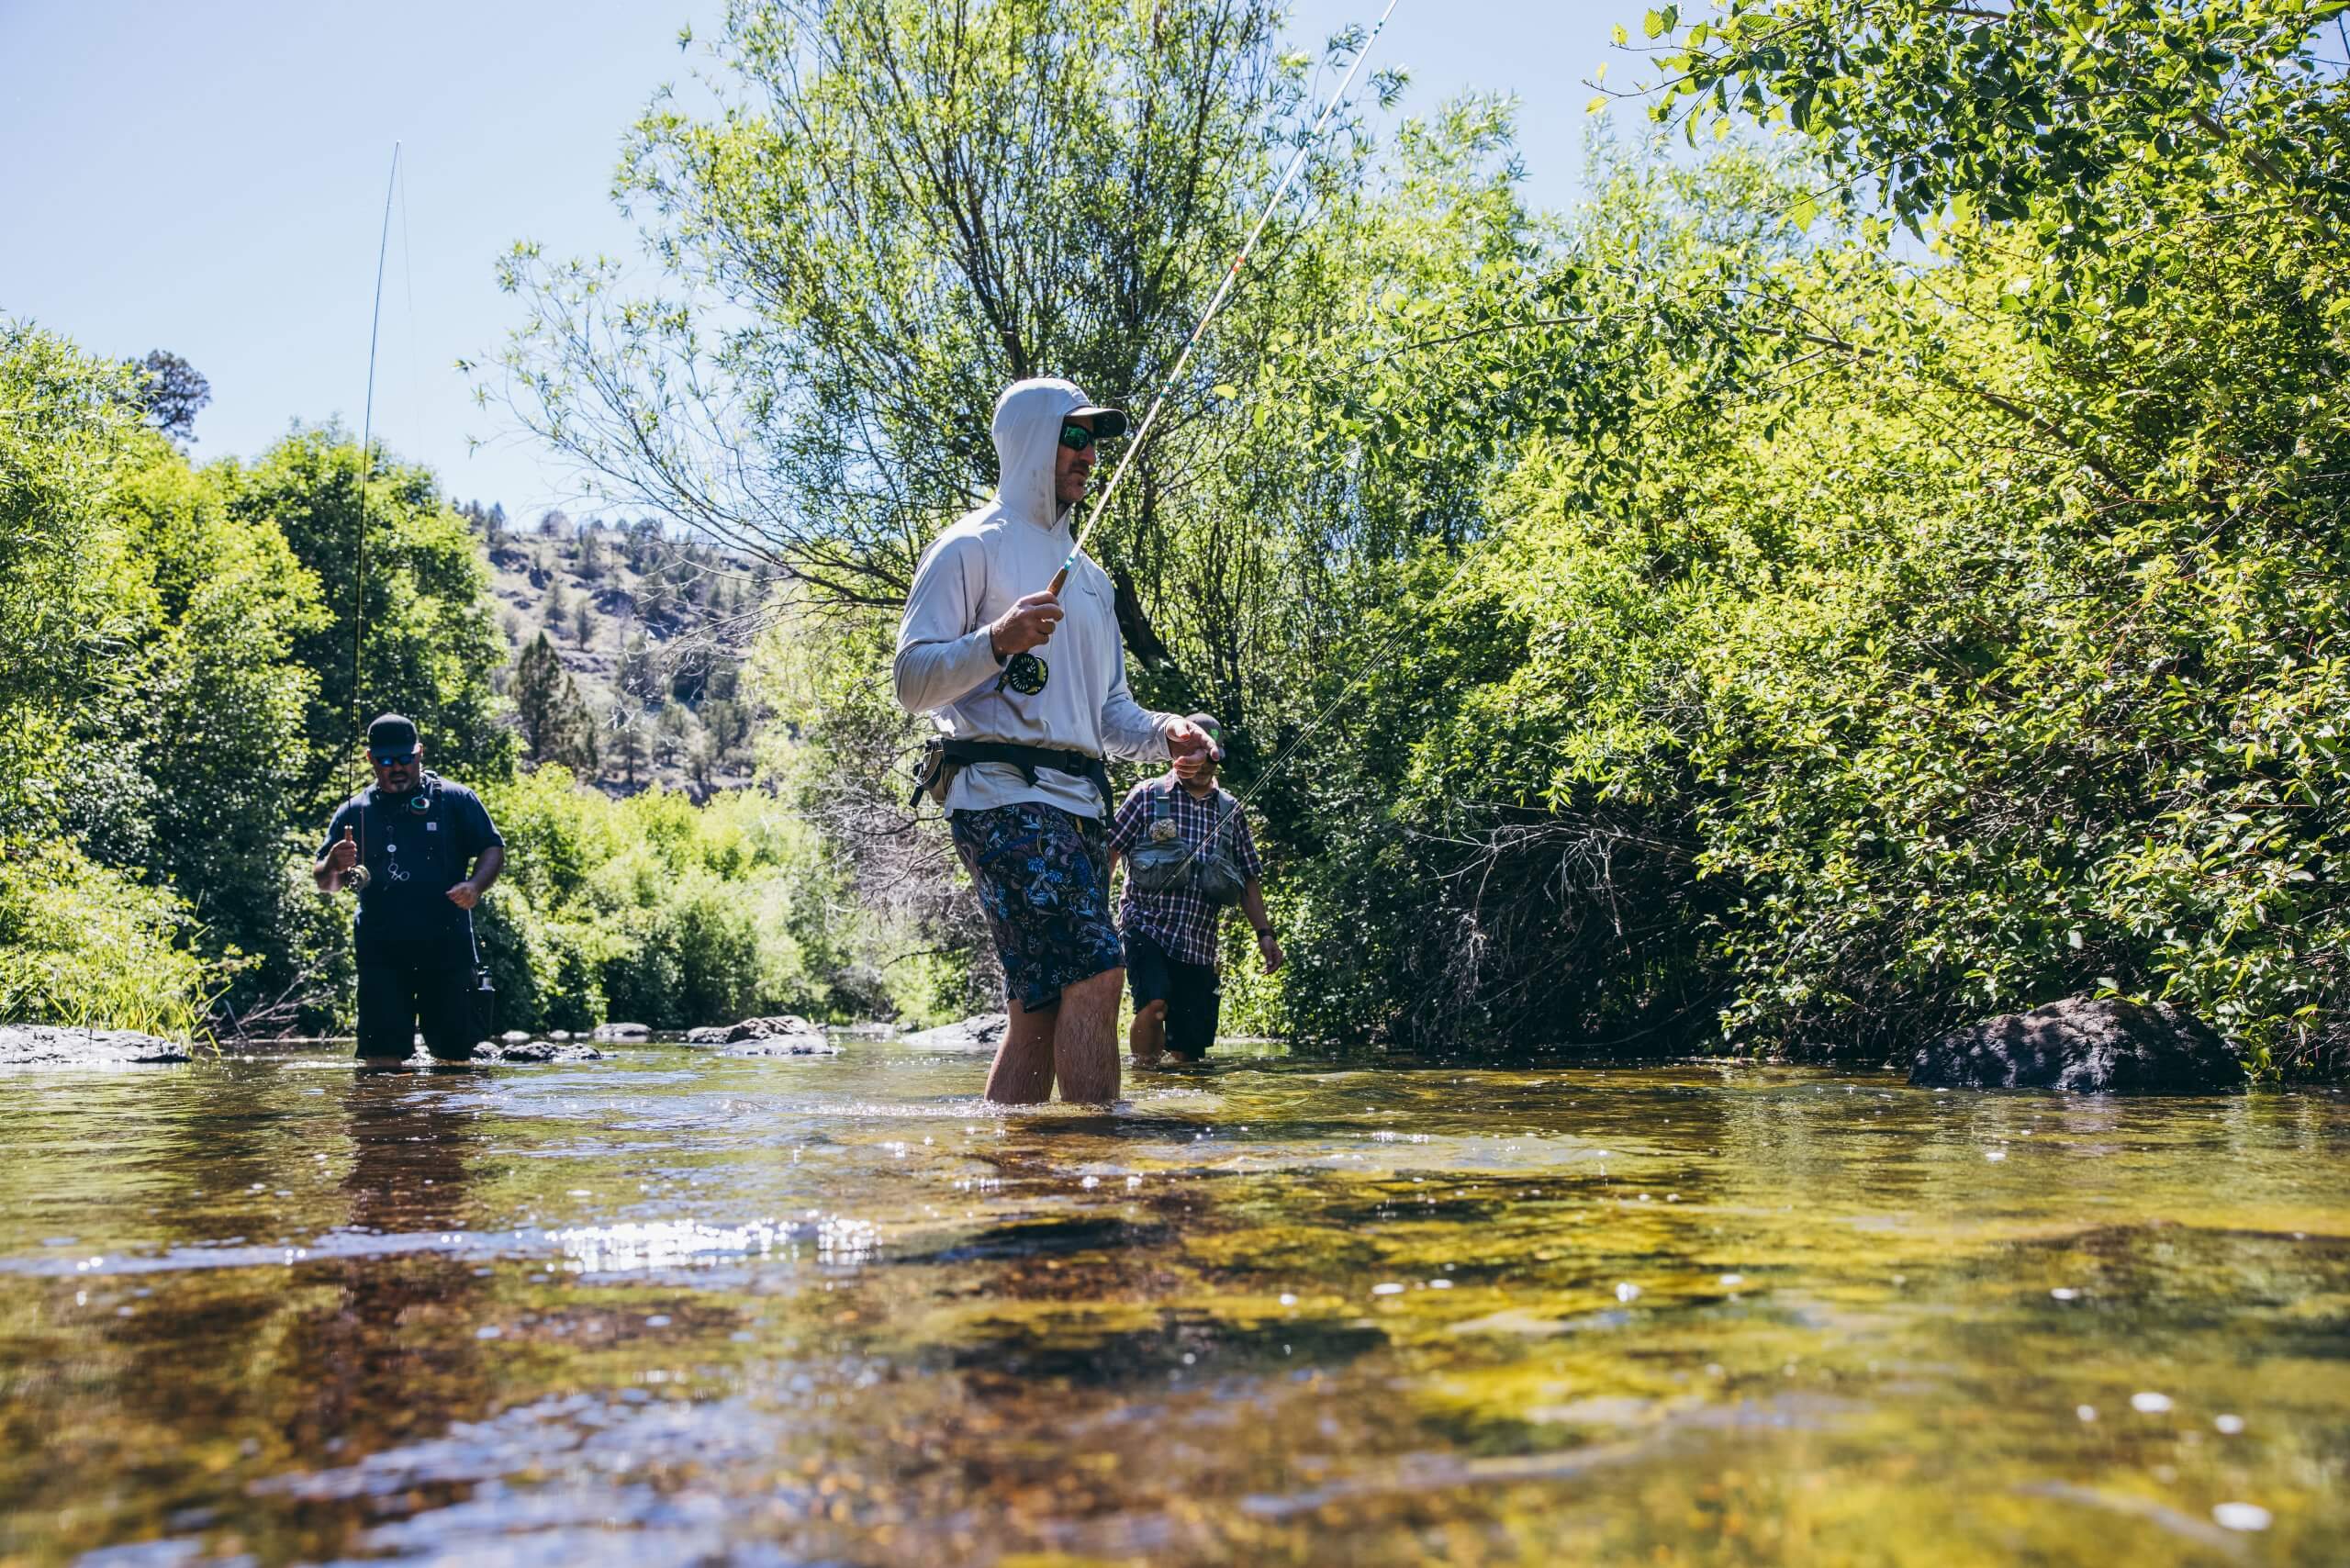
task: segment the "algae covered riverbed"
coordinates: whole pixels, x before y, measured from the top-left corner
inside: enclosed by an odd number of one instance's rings
[[[984,1060],[853,1039],[837,1058],[731,1060],[656,1043],[584,1065],[364,1075],[320,1050],[124,1073],[20,1075],[0,1138],[0,1555],[36,1562],[2325,1562],[2350,1539],[2350,1102],[2334,1092],[2141,1102],[1913,1092],[1889,1077],[1759,1068],[1404,1067],[1244,1057],[1186,1073],[1133,1076],[1118,1111],[991,1114],[975,1097]]]

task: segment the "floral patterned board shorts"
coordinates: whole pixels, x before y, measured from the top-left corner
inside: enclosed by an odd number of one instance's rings
[[[1102,822],[1035,801],[951,813],[950,834],[976,887],[1005,973],[1007,988],[1027,1012],[1055,1004],[1064,987],[1124,965],[1123,945],[1111,915],[1106,827]]]

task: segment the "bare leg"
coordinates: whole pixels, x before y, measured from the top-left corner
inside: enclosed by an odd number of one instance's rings
[[[1129,1045],[1136,1062],[1141,1066],[1156,1066],[1164,1051],[1166,1002],[1162,999],[1151,1002],[1136,1012],[1129,1029]]]
[[[990,1070],[984,1095],[990,1102],[1009,1104],[1040,1103],[1050,1098],[1054,1082],[1054,1035],[1056,1019],[1061,1009],[1059,1001],[1033,1013],[1024,1010],[1017,999],[1007,996],[1008,1025]]]
[[[1115,1021],[1125,977],[1124,968],[1114,968],[1064,988],[1058,1006],[1059,1017],[1055,1027],[1053,1057],[1064,1101],[1105,1105],[1117,1100],[1121,1068],[1115,1047]]]

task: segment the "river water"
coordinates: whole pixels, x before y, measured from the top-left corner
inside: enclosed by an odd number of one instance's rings
[[[1911,1091],[1889,1076],[1740,1066],[1421,1068],[1242,1056],[1188,1072],[1131,1076],[1118,1111],[992,1114],[976,1097],[985,1058],[851,1040],[837,1058],[738,1060],[654,1044],[592,1064],[365,1075],[318,1050],[126,1073],[19,1075],[0,1135],[0,1557],[98,1564],[384,1560],[530,1564],[793,1563],[2320,1563],[2350,1556],[2350,1102],[2336,1092],[2135,1102]]]

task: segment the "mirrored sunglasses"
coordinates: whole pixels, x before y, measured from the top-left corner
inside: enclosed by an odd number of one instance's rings
[[[387,768],[398,767],[410,763],[416,758],[413,751],[371,753],[371,758],[375,766]]]

